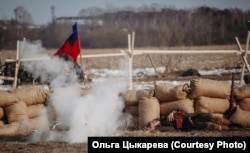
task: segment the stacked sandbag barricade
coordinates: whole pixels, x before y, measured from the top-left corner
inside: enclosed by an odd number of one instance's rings
[[[217,116],[226,117],[227,112],[229,109],[230,105],[229,98],[230,100],[231,89],[231,85],[228,83],[215,80],[206,79],[202,79],[198,78],[200,79],[192,79],[190,82],[190,91],[188,95],[189,98],[194,100],[194,111],[197,112],[206,113],[210,113]]]
[[[10,123],[9,125],[5,111],[5,107],[7,107],[13,104],[18,102],[18,99],[16,95],[9,93],[11,92],[5,91],[1,91],[0,89],[0,135],[3,136],[12,136],[16,134],[19,127],[19,124],[17,123]]]
[[[244,85],[239,87],[235,87],[233,91],[233,94],[235,98],[237,103],[237,107],[235,112],[234,112],[230,118],[230,120],[234,123],[238,124],[239,125],[243,128],[250,128],[250,84],[246,84]]]
[[[209,113],[217,117],[221,120],[220,122],[215,124],[214,123],[208,124],[213,128],[219,130],[227,130],[229,125],[228,118],[228,112],[230,108],[230,104],[231,86],[229,83],[224,82],[215,80],[198,78],[190,80],[190,90],[188,94],[189,98],[194,100],[194,112],[201,113]]]
[[[0,136],[9,136],[24,135],[28,134],[32,131],[37,130],[49,130],[49,126],[47,117],[46,112],[45,103],[50,94],[49,89],[44,87],[40,87],[19,88],[9,91],[0,91]]]
[[[153,107],[151,108],[157,107],[157,100],[154,96],[153,98],[154,92],[155,91],[148,89],[142,89],[138,90],[134,89],[130,89],[119,92],[119,95],[122,99],[124,102],[124,111],[126,118],[126,129],[137,129],[143,126],[144,122],[146,125],[147,120],[151,120],[151,118],[159,117],[159,116],[156,109],[156,113],[155,114],[155,110],[151,110],[147,111],[146,109],[152,109],[148,106],[150,105]],[[142,116],[142,115],[144,115],[146,116]]]
[[[177,110],[182,111],[186,113],[193,113],[194,111],[194,106],[193,100],[189,99],[187,96],[186,85],[173,85],[165,83],[156,82],[154,83],[155,89],[155,97],[159,100],[160,106],[160,115],[162,116],[166,116],[171,112],[174,110]]]

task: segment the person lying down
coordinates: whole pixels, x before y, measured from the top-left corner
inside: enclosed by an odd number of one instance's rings
[[[211,130],[228,130],[230,125],[232,124],[232,122],[226,118],[215,116],[210,113],[185,113],[181,111],[175,110],[171,112],[166,116],[160,118],[155,119],[148,123],[147,127],[150,131],[159,129],[159,127],[166,126],[172,126],[174,129],[183,131],[200,130],[206,130],[204,129]]]

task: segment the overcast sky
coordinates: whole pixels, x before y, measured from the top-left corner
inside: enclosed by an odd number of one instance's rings
[[[176,9],[182,8],[186,9],[193,8],[201,6],[205,6],[214,7],[221,9],[228,8],[238,8],[244,10],[244,11],[250,9],[250,0],[0,0],[0,19],[9,19],[14,18],[14,11],[13,11],[16,7],[21,6],[25,8],[32,16],[35,24],[46,24],[51,21],[51,6],[55,7],[55,17],[66,16],[77,16],[78,14],[83,8],[98,7],[105,9],[109,6],[113,6],[115,8],[123,8],[126,6],[132,6],[138,8],[144,5],[150,6],[153,2],[161,5],[159,6],[168,6],[178,8]]]

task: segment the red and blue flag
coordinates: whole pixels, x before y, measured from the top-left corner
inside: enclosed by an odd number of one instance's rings
[[[77,23],[76,23],[72,26],[73,32],[64,43],[62,47],[53,55],[57,56],[56,55],[58,56],[67,55],[71,57],[74,61],[76,63],[77,63],[77,59],[79,54],[80,54],[80,39],[78,34],[78,30]]]

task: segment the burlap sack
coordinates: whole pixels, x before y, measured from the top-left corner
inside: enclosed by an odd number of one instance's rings
[[[132,115],[128,117],[130,118],[127,119],[126,129],[131,130],[139,128],[138,127],[138,123],[139,117],[137,116]]]
[[[22,101],[18,101],[20,102],[17,102],[4,108],[8,122],[9,123],[18,122],[25,121],[29,119],[27,113],[27,109],[26,104]]]
[[[38,86],[39,87],[34,87],[20,88],[13,90],[12,93],[16,94],[17,98],[18,96],[19,101],[22,101],[26,103],[26,105],[32,105],[45,103],[48,98],[50,94],[50,93],[49,89],[48,89],[44,87]]]
[[[0,120],[0,127],[6,124],[5,123],[3,120]]]
[[[186,113],[193,113],[194,111],[194,104],[193,100],[187,98],[187,99],[180,100],[169,102],[162,102],[160,105],[160,113],[162,116],[166,116],[171,112],[174,110],[178,110],[182,111]]]
[[[139,100],[141,100],[145,99],[150,98],[154,95],[154,91],[153,90],[143,89],[137,90],[134,89],[130,90],[126,90],[119,93],[119,96],[123,98],[126,108],[128,106],[132,106],[137,105],[139,104]]]
[[[3,126],[0,126],[0,136],[16,136],[17,131],[19,127],[19,123],[18,122],[14,122],[16,123],[7,124]]]
[[[46,109],[46,108],[44,104],[39,104],[35,105],[28,105],[27,108],[27,112],[29,119],[38,117],[47,110]]]
[[[200,79],[192,79],[190,82],[190,86],[191,90],[189,94],[188,93],[189,98],[194,99],[201,96],[215,98],[228,99],[230,98],[231,90],[231,85],[228,83],[220,81],[213,80],[207,79],[202,79],[198,78]]]
[[[250,98],[245,98],[241,100],[238,102],[238,104],[241,109],[246,111],[250,111]]]
[[[31,118],[31,119],[19,122],[19,127],[16,133],[18,135],[25,135],[29,134],[33,131],[38,130],[41,132],[49,132],[50,128],[49,122],[47,116],[46,112],[43,112],[40,116],[33,118]]]
[[[35,118],[29,119],[28,123],[28,127],[30,131],[38,130],[42,131],[47,132],[50,130],[50,127],[48,119],[46,115],[45,114],[41,116]]]
[[[139,101],[139,105],[138,126],[139,128],[143,128],[151,121],[158,118],[159,120],[160,116],[160,105],[158,99],[154,97],[150,97],[152,98],[141,100]]]
[[[0,108],[0,120],[4,118],[5,115],[4,110],[1,106]]]
[[[50,129],[51,128],[53,127],[55,122],[61,123],[60,124],[56,126],[55,130],[59,130],[59,131],[63,130],[67,130],[68,126],[67,126],[63,123],[63,119],[61,115],[57,112],[55,107],[52,103],[48,103],[48,105],[46,107],[46,114]]]
[[[213,116],[223,118],[228,118],[228,115],[227,114],[217,113],[212,113]]]
[[[234,112],[230,118],[230,122],[231,121],[234,123],[238,124],[243,127],[245,128],[249,128],[250,126],[250,119],[249,115],[250,117],[250,112],[248,111],[246,111],[242,110],[238,105],[237,108],[235,112]]]
[[[58,121],[59,116],[56,111],[55,107],[50,101],[46,107],[46,114],[50,127],[53,126],[54,122],[57,121]]]
[[[178,100],[182,100],[187,98],[187,94],[183,89],[184,86],[182,85],[173,86],[175,85],[166,84],[157,82],[153,83],[155,84],[155,97],[159,100],[160,104],[162,102],[169,102]]]
[[[138,116],[139,114],[139,106],[127,106],[129,107],[125,107],[125,113],[132,114],[130,115]]]
[[[202,97],[197,97],[195,100],[195,108],[194,106],[195,112],[210,113],[222,113],[222,114],[227,112],[230,106],[229,100],[228,99],[214,98],[207,97],[201,96]]]
[[[119,93],[119,96],[123,99],[125,107],[130,106],[137,105],[139,104],[139,100],[136,94],[137,90],[125,90],[127,91],[123,91]]]
[[[138,99],[138,100],[149,99],[154,96],[154,90],[148,89],[141,89],[136,91],[136,95]]]
[[[247,85],[242,85],[244,86],[234,88],[233,93],[235,96],[236,100],[240,101],[241,100],[245,98],[250,98],[250,84],[245,84]]]
[[[1,91],[0,89],[0,107],[4,107],[12,104],[18,101],[18,97],[16,95],[6,91]]]

